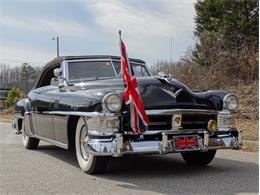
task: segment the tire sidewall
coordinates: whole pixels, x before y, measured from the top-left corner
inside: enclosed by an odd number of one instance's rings
[[[80,118],[77,125],[75,137],[75,146],[77,159],[80,167],[84,172],[89,172],[92,168],[94,161],[95,161],[95,157],[91,154],[89,154],[89,156],[88,160],[86,160],[82,157],[80,145],[80,137],[82,129],[83,128],[87,128],[86,124],[82,118]],[[89,129],[86,129],[86,130],[87,131]]]

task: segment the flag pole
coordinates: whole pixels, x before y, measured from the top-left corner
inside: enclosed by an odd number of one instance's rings
[[[120,40],[121,40],[121,30],[118,31]]]

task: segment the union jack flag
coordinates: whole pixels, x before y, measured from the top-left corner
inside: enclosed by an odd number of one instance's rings
[[[120,40],[121,56],[121,66],[123,75],[124,89],[124,97],[125,103],[128,107],[129,115],[129,119],[130,125],[134,133],[139,134],[143,132],[147,129],[149,121],[145,111],[143,103],[139,92],[138,85],[134,72],[133,68],[129,61],[125,45],[121,38],[121,31],[119,31]]]
[[[194,150],[199,148],[198,141],[198,136],[194,136],[195,135],[191,136],[182,136],[174,137],[174,141],[175,149],[176,151],[187,150]]]

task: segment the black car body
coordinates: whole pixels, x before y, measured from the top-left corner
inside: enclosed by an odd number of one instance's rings
[[[134,69],[138,81],[140,94],[150,122],[147,131],[139,135],[133,133],[128,121],[128,110],[123,101],[124,89],[120,67],[120,58],[116,56],[67,56],[55,58],[44,67],[38,80],[26,99],[20,100],[16,106],[16,115],[15,126],[18,131],[22,131],[25,148],[32,149],[37,147],[40,139],[66,149],[75,148],[80,167],[87,173],[96,173],[105,169],[109,157],[118,157],[128,153],[158,153],[162,154],[176,152],[182,153],[184,160],[190,164],[207,165],[213,158],[217,149],[239,149],[241,145],[241,131],[235,128],[234,124],[233,115],[236,105],[236,99],[234,95],[227,92],[214,90],[199,92],[194,92],[181,82],[162,74],[155,76],[147,69],[144,61],[137,59],[129,59]],[[178,139],[182,141],[187,141],[197,140],[195,145],[178,145]],[[111,111],[105,106],[120,105],[119,111]],[[107,102],[109,96],[118,97],[121,102]]]

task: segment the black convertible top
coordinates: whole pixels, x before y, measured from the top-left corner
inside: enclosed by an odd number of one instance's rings
[[[64,60],[69,60],[86,59],[106,59],[119,60],[122,58],[118,56],[108,55],[82,55],[80,56],[63,56],[57,57],[51,61],[46,64],[45,67],[48,66],[54,65],[63,61]],[[130,61],[140,63],[145,63],[144,61],[140,59],[130,58],[129,59]]]
[[[73,60],[90,59],[104,59],[119,60],[122,58],[118,56],[108,55],[82,55],[80,56],[60,56],[55,58],[46,64],[42,69],[40,73],[36,83],[35,84],[33,88],[35,88],[41,77],[44,71],[57,65],[61,63],[62,61],[67,60]],[[133,58],[129,58],[129,59],[131,62],[142,63],[146,63],[142,60]]]

